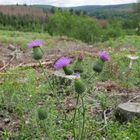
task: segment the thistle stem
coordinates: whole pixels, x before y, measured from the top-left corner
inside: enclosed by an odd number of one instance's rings
[[[83,118],[82,126],[81,139],[82,140],[84,140],[84,134],[85,122],[85,112],[86,110],[85,109],[83,97],[81,97],[82,103],[82,110],[83,108],[82,117],[83,117],[82,120]]]
[[[76,106],[73,119],[73,130],[74,140],[76,140],[75,125],[76,119],[77,108],[79,101],[79,94],[78,94],[76,102]]]
[[[94,72],[86,82],[88,83],[95,75],[95,74]]]
[[[60,100],[58,96],[56,95],[58,94],[55,94],[55,90],[53,89],[55,89],[51,83],[49,78],[47,74],[46,73],[46,72],[43,68],[41,62],[39,60],[39,63],[42,69],[45,76],[46,77],[49,84],[49,86],[53,93],[53,95],[55,95],[55,96],[61,107],[61,108],[63,111],[65,117],[65,121],[67,119],[67,115],[65,109],[63,107],[63,105],[62,105]]]

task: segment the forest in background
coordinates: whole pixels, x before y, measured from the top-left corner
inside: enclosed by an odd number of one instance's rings
[[[92,43],[100,41],[105,41],[111,38],[123,37],[125,35],[139,35],[140,33],[139,4],[131,4],[111,6],[86,6],[63,8],[59,8],[50,6],[36,5],[18,5],[12,6],[14,5],[8,6],[0,6],[0,29],[9,30],[27,31],[38,32],[47,32],[51,35],[55,35],[66,36],[81,40],[87,43]]]

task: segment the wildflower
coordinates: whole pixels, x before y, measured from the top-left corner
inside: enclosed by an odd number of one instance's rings
[[[84,84],[80,77],[80,74],[78,73],[77,72],[76,77],[74,83],[76,93],[81,94],[86,90],[84,89],[86,89]]]
[[[68,67],[70,65],[71,61],[71,59],[67,57],[60,57],[62,58],[58,59],[54,65],[55,69],[58,70],[63,69],[66,75],[70,75],[74,72]]]
[[[28,47],[31,48],[43,46],[44,42],[41,40],[34,40],[36,41],[31,41],[33,42],[29,43]]]
[[[39,40],[36,40],[34,41],[30,43],[29,43],[28,47],[31,48],[33,48],[33,58],[36,60],[42,59],[43,55],[43,52],[41,48],[39,47],[43,46],[43,41]]]
[[[105,62],[105,61],[109,61],[110,60],[110,56],[109,55],[106,51],[103,51],[99,53],[99,56],[101,60]]]
[[[56,70],[59,70],[64,68],[65,67],[69,66],[71,62],[71,59],[67,57],[61,57],[61,58],[57,60],[54,66]]]
[[[99,73],[102,72],[104,66],[104,62],[105,62],[110,60],[110,56],[109,55],[106,51],[101,51],[99,54],[100,59],[97,61],[96,62],[93,66],[93,70]]]

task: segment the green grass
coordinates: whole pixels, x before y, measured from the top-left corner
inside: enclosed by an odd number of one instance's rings
[[[73,133],[73,127],[72,120],[74,112],[73,110],[67,112],[67,118],[65,119],[64,113],[62,107],[61,109],[60,103],[65,108],[65,104],[66,98],[73,98],[75,99],[77,95],[74,91],[73,84],[66,80],[64,80],[50,76],[50,81],[53,85],[53,92],[49,85],[48,79],[42,74],[44,73],[39,74],[35,69],[29,68],[25,68],[23,69],[18,69],[7,71],[7,73],[0,73],[0,80],[2,83],[0,86],[0,114],[4,115],[0,119],[2,121],[6,118],[10,118],[10,123],[4,125],[4,129],[0,137],[5,140],[7,139],[22,140],[38,140],[42,139],[55,140],[65,140],[72,137]],[[132,53],[128,50],[120,51],[115,48],[121,48],[121,46],[125,46],[130,45],[129,48],[137,48],[135,55],[140,55],[139,45],[140,43],[139,36],[126,36],[124,39],[113,40],[100,44],[102,48],[109,51],[111,56],[111,61],[106,64],[104,69],[101,75],[95,74],[92,69],[92,65],[96,60],[96,58],[86,57],[83,64],[84,72],[81,76],[86,85],[87,89],[85,93],[84,100],[86,109],[85,122],[85,134],[84,140],[100,140],[104,137],[108,140],[139,140],[140,134],[140,122],[137,118],[130,122],[122,124],[117,121],[114,115],[117,105],[122,102],[122,98],[117,96],[110,96],[111,93],[108,93],[104,91],[96,91],[95,86],[98,81],[105,81],[110,80],[115,82],[122,88],[126,89],[140,88],[140,71],[139,67],[140,63],[140,59],[135,62],[131,71],[128,69],[129,61],[126,56]],[[45,33],[26,33],[20,32],[0,31],[0,42],[4,44],[14,43],[14,45],[19,44],[26,48],[28,42],[35,39],[43,39],[46,43],[49,42],[49,47],[52,47],[51,43],[55,42],[56,37],[51,37]],[[81,101],[78,106],[79,108],[77,112],[75,128],[77,134],[81,133],[82,116],[81,107]],[[107,127],[105,124],[103,114],[104,110],[112,110],[110,114],[107,114]],[[41,107],[43,108],[45,116],[43,120],[38,119],[41,118],[38,113]],[[15,121],[19,123],[19,127],[20,129],[16,131]],[[93,74],[94,76],[90,81],[86,82]],[[112,49],[108,48],[112,46]]]
[[[63,86],[60,79],[55,79],[54,94],[50,88],[48,81],[45,77],[40,75],[33,69],[16,69],[9,72],[5,74],[1,74],[0,76],[3,83],[0,87],[0,109],[3,114],[4,118],[10,118],[12,124],[12,118],[14,117],[20,119],[20,131],[14,132],[8,128],[5,128],[3,134],[3,139],[8,139],[12,138],[15,140],[22,140],[26,139],[29,140],[33,139],[40,140],[41,138],[55,140],[64,140],[71,136],[72,136],[72,123],[73,111],[67,112],[67,120],[64,119],[64,115],[59,103],[55,95],[59,96],[59,98],[63,107],[65,106],[65,99],[69,97],[74,98],[77,96],[74,92],[72,84],[67,85],[63,80]],[[94,91],[94,87],[95,83],[103,78],[105,78],[104,75],[99,76],[95,74],[94,78],[89,81],[86,85],[88,89],[85,94],[84,100],[86,109],[86,126],[85,124],[86,131],[85,136],[85,140],[102,139],[102,137],[106,137],[109,140],[126,140],[126,136],[128,140],[136,140],[139,138],[140,124],[138,120],[124,124],[119,123],[114,117],[115,107],[116,109],[117,104],[121,102],[121,99],[116,96],[110,97],[110,93],[107,93]],[[103,111],[113,108],[112,115],[108,115],[109,118],[107,127],[104,128],[104,124]],[[45,120],[39,120],[38,115],[38,110],[41,106],[47,113]],[[79,109],[77,116],[76,123],[76,132],[79,133],[78,125],[82,123],[82,114]],[[86,73],[94,74],[94,72],[90,70],[91,65],[88,65],[88,68],[82,76],[85,82],[90,76]],[[92,113],[91,109],[97,110],[98,112]],[[88,60],[85,64],[87,67],[87,63],[92,61]],[[106,76],[110,76],[106,72]],[[53,82],[53,79],[50,81]]]
[[[36,40],[42,40],[44,41],[46,46],[48,47],[46,48],[50,48],[55,47],[54,43],[55,45],[59,39],[70,40],[77,42],[75,41],[77,40],[69,38],[61,36],[62,37],[57,36],[51,37],[48,33],[44,33],[30,32],[24,32],[14,31],[10,31],[0,30],[0,43],[6,45],[12,44],[16,46],[20,46],[24,48],[27,48],[27,46],[31,41]]]
[[[26,48],[29,42],[33,41],[31,40],[37,40],[35,39],[39,40],[39,39],[47,41],[52,38],[46,33],[42,33],[26,32],[10,31],[2,31],[4,30],[0,31],[0,37],[1,35],[0,41],[1,43],[6,44],[10,44],[10,43],[14,45],[22,45],[20,46]]]
[[[118,48],[124,48],[122,47],[127,48],[135,48],[140,49],[140,36],[133,35],[131,36],[127,36],[116,39],[110,39],[110,40],[105,42],[104,45],[109,47]]]
[[[45,41],[48,46],[52,47],[53,42],[55,42],[55,40],[62,38],[57,36],[51,37],[48,33],[44,33],[28,32],[11,31],[0,30],[0,43],[4,44],[8,44],[12,43],[14,45],[21,45],[21,47],[27,47],[27,44],[33,40],[40,39]],[[100,47],[101,46],[106,47],[119,48],[126,47],[124,48],[130,47],[131,49],[131,47],[139,49],[140,47],[140,36],[137,36],[133,35],[131,36],[127,36],[116,39],[110,39],[110,40],[103,43],[98,43]],[[75,39],[71,39],[72,41],[76,41]],[[65,37],[63,37],[66,39],[69,39]]]

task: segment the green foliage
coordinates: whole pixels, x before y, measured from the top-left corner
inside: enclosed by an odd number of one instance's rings
[[[65,67],[63,69],[66,75],[70,75],[74,72],[73,71],[69,66]]]
[[[81,79],[76,79],[74,82],[75,89],[76,93],[81,94],[86,91],[85,90],[85,88],[86,90],[85,85]]]
[[[63,12],[57,11],[56,11],[54,15],[51,17],[50,18],[48,22],[48,26],[47,28],[48,32],[52,35],[66,35],[66,36],[75,38],[81,40],[85,42],[92,43],[99,41],[100,39],[101,33],[100,35],[101,28],[95,20],[89,17],[85,16],[78,16],[74,14],[72,14],[68,11]]]
[[[82,73],[83,71],[83,61],[78,59],[77,59],[74,65],[74,69],[73,67],[75,73]]]
[[[45,108],[39,108],[38,111],[38,116],[39,120],[43,120],[47,118],[47,112]]]
[[[42,59],[43,55],[43,52],[41,48],[39,47],[34,47],[33,50],[33,57],[35,60],[39,60]]]
[[[102,72],[104,64],[105,63],[101,60],[97,60],[99,61],[95,62],[94,66],[93,64],[93,69],[94,71],[99,73]]]

